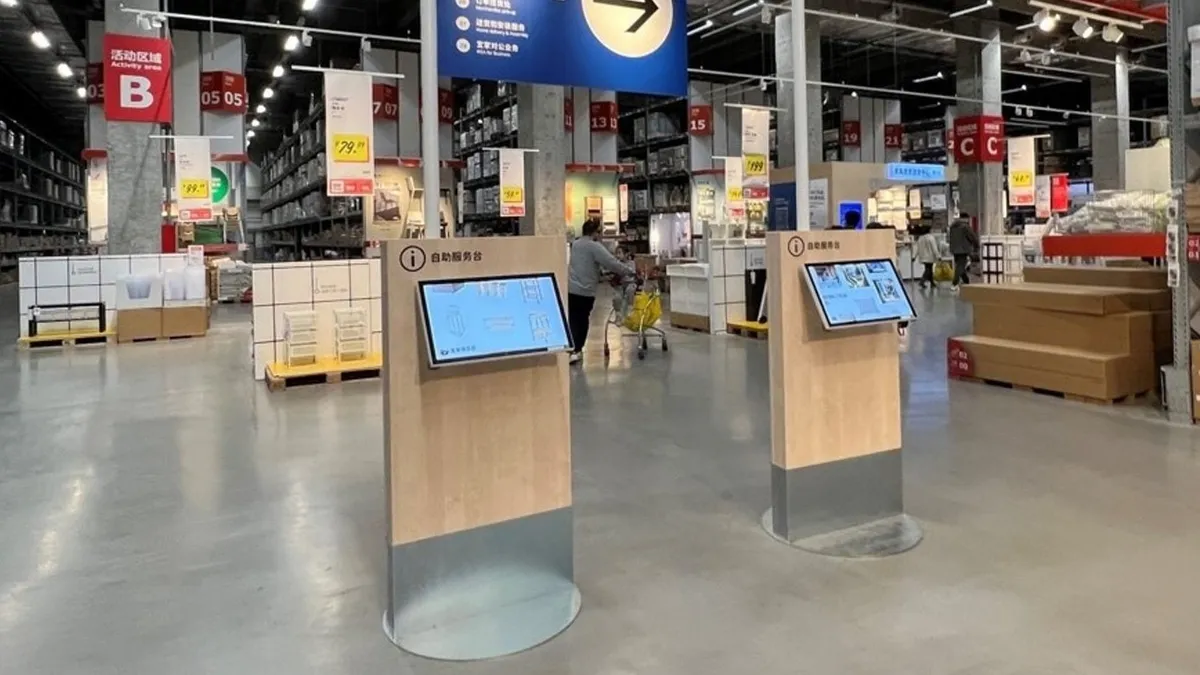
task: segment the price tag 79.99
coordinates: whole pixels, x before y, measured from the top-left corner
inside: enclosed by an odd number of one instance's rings
[[[369,154],[369,139],[365,134],[343,133],[334,133],[333,138],[333,158],[334,162],[357,163],[367,163]]]

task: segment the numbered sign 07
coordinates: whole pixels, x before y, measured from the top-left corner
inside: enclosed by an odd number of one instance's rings
[[[399,116],[399,91],[397,87],[386,83],[373,83],[372,91],[373,118],[378,120],[397,121]]]

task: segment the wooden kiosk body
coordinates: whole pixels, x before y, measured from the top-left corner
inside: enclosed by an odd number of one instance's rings
[[[805,275],[804,265],[896,257],[893,230],[812,230],[767,233],[768,303],[772,465],[772,507],[764,517],[764,527],[776,538],[817,552],[854,556],[856,551],[871,555],[902,551],[920,541],[919,531],[903,516],[899,340],[895,322],[834,330],[825,329]],[[908,544],[893,551],[897,534]]]
[[[532,237],[396,240],[385,242],[382,265],[384,328],[384,427],[389,537],[389,593],[385,629],[394,643],[407,651],[438,659],[472,660],[514,653],[542,643],[567,627],[578,613],[580,598],[573,581],[573,539],[568,366],[565,352],[430,369],[416,283],[424,280],[553,272],[565,305],[567,248],[563,237]]]

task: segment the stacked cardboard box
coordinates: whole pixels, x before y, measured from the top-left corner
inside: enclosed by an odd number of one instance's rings
[[[1025,283],[963,287],[962,297],[973,304],[973,335],[951,339],[951,373],[1100,400],[1112,400],[1154,389],[1158,382],[1157,367],[1160,358],[1170,359],[1170,296],[1164,271],[1146,268],[1064,267],[1027,266],[1024,271]]]

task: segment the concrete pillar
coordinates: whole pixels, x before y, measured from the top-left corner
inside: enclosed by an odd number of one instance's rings
[[[567,230],[565,215],[565,188],[567,153],[562,141],[564,122],[564,90],[561,86],[538,85],[519,85],[517,91],[517,109],[519,121],[518,148],[537,149],[537,153],[527,153],[525,160],[527,216],[521,218],[520,235],[564,235]]]
[[[396,83],[400,92],[397,150],[397,155],[401,157],[418,158],[421,154],[421,139],[419,93],[420,87],[420,55],[409,52],[398,52],[397,57],[397,71],[405,77]]]
[[[991,41],[985,44],[965,41],[958,42],[956,86],[960,99],[957,104],[957,117],[990,116],[1002,116],[1001,93],[1002,89],[1001,74],[1002,65],[1001,38],[994,24],[984,24],[980,34]],[[980,234],[1002,234],[1006,209],[1002,197],[1004,186],[1004,169],[1003,162],[960,164],[958,183],[960,195],[960,209],[977,220]],[[955,24],[955,30],[962,33],[980,30],[977,20],[960,21]]]
[[[1122,190],[1125,186],[1125,162],[1130,143],[1130,128],[1129,121],[1130,105],[1128,83],[1129,69],[1126,52],[1122,49],[1117,55],[1112,78],[1091,78],[1091,110],[1096,114],[1113,116],[1107,118],[1093,117],[1091,123],[1093,179],[1096,190]]]
[[[396,119],[388,119],[384,116],[375,116],[373,128],[376,158],[401,156],[399,139],[400,127],[400,92],[404,81],[391,78],[374,78],[373,86],[396,88],[397,98],[391,102],[397,105]],[[386,73],[399,73],[397,58],[399,54],[394,50],[375,47],[369,51],[360,53],[364,71]],[[419,129],[416,135],[419,143]],[[382,106],[389,101],[381,101]]]
[[[148,137],[162,132],[157,124],[108,121],[105,125],[105,148],[107,152],[108,194],[109,201],[108,252],[114,254],[157,253],[161,251],[161,229],[164,188],[163,161],[163,141]],[[111,33],[160,37],[165,29],[142,30],[138,25],[134,14],[121,11],[122,7],[159,11],[158,0],[104,0],[105,31]]]
[[[776,17],[774,43],[777,75],[790,81],[777,82],[777,106],[782,109],[777,114],[777,129],[776,134],[778,154],[777,166],[783,167],[794,166],[796,162],[793,113],[794,109],[790,103],[793,99],[796,84],[792,81],[796,75],[793,55],[791,14],[787,13]],[[806,91],[808,127],[807,138],[808,160],[810,164],[823,162],[822,93],[820,87],[803,85]],[[821,60],[820,25],[818,20],[807,18],[805,48],[808,79],[820,80]],[[818,8],[820,0],[806,0],[808,8]]]

